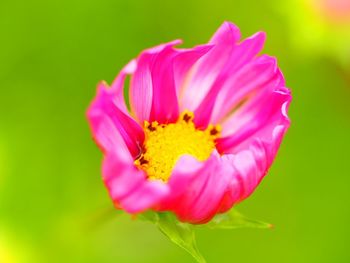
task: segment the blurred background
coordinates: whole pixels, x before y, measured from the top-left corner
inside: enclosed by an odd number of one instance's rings
[[[267,31],[267,42],[263,52],[277,57],[294,97],[290,110],[292,125],[285,138],[273,167],[253,196],[238,206],[240,211],[250,217],[273,223],[276,227],[271,230],[244,229],[228,231],[201,229],[197,231],[197,244],[209,262],[350,262],[349,246],[350,242],[350,168],[350,0],[317,0],[253,1],[203,0],[187,1],[85,0],[37,1],[1,0],[0,5],[0,263],[45,262],[118,262],[125,263],[194,262],[188,254],[169,242],[162,234],[151,225],[130,219],[127,215],[115,215],[109,212],[111,203],[101,179],[100,170],[102,155],[92,140],[85,116],[86,109],[95,93],[96,84],[103,79],[110,83],[125,64],[145,48],[181,37],[187,47],[206,42],[225,19],[237,23],[245,38],[259,30]]]

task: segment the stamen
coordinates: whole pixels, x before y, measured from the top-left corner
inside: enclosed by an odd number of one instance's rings
[[[188,123],[189,122],[193,120],[194,116],[195,115],[191,112],[189,112],[185,111],[182,115],[183,116],[182,118],[184,121]]]
[[[193,112],[185,111],[181,115],[176,123],[164,124],[160,124],[157,122],[148,123],[146,120],[144,124],[145,140],[142,152],[138,158],[134,162],[137,167],[145,171],[149,179],[161,180],[167,182],[176,163],[181,156],[185,154],[191,155],[201,161],[205,161],[210,155],[215,148],[215,140],[220,135],[221,127],[217,125],[215,126],[211,125],[210,124],[206,130],[197,130],[193,122],[194,116]]]

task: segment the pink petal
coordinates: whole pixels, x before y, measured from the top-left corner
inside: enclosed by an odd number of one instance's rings
[[[217,147],[221,153],[229,153],[236,152],[240,149],[245,149],[255,138],[270,139],[275,128],[280,125],[287,127],[289,126],[289,120],[286,112],[291,100],[290,91],[286,88],[282,87],[272,91],[268,87],[264,90],[263,90],[250,101],[229,118],[223,125],[223,137],[217,140]]]
[[[142,122],[156,119],[160,121],[164,121],[168,119],[174,119],[178,114],[178,108],[176,92],[172,71],[172,62],[173,58],[177,53],[171,46],[181,43],[181,41],[175,41],[143,51],[137,59],[137,68],[131,80],[130,95],[131,108],[140,124],[144,123]]]
[[[141,145],[143,138],[143,132],[139,125],[126,115],[114,104],[113,99],[103,85],[99,87],[96,98],[90,107],[88,112],[88,116],[95,139],[105,152],[105,156],[103,164],[103,179],[105,184],[114,203],[118,206],[130,213],[136,213],[150,208],[158,204],[161,199],[168,194],[168,187],[161,182],[153,181],[149,181],[146,177],[144,172],[136,168],[134,164],[135,154],[139,152],[139,145],[132,142],[137,141]]]
[[[103,168],[102,172],[104,181],[109,191],[109,193],[113,201],[118,202],[123,198],[127,197],[130,193],[136,190],[144,180],[144,176],[142,172],[136,169],[136,168],[133,164],[133,160],[130,155],[131,154],[127,155],[125,149],[123,149],[123,145],[121,145],[113,151],[115,152],[111,152],[106,155],[103,162]]]
[[[208,53],[199,60],[192,70],[192,75],[180,99],[181,99],[182,110],[186,109],[189,110],[194,111],[209,91],[212,85],[220,73],[222,69],[227,62],[232,51],[235,45],[240,39],[240,30],[233,24],[228,22],[224,22],[208,43],[214,46]]]
[[[246,124],[248,120],[254,119],[254,111],[257,115],[260,109],[259,107],[264,107],[264,103],[271,107],[273,105],[269,102],[266,101],[271,100],[275,97],[281,97],[279,94],[290,96],[290,91],[284,87],[284,79],[282,74],[278,68],[276,67],[274,74],[270,79],[263,83],[257,88],[250,93],[244,94],[245,89],[243,88],[240,90],[244,91],[238,96],[236,98],[237,103],[232,106],[234,109],[229,112],[225,112],[220,115],[225,117],[220,119],[220,121],[224,129],[222,133],[223,137],[237,132],[242,126]]]
[[[245,199],[251,195],[266,174],[274,159],[283,137],[288,127],[289,126],[279,125],[274,128],[271,134],[270,138],[261,139],[260,137],[253,140],[248,148],[240,151],[236,154],[232,154],[224,155],[223,158],[226,158],[228,163],[232,164],[235,170],[233,177],[232,184],[222,200],[220,208],[218,212],[222,213],[227,211],[235,204]]]
[[[160,201],[169,194],[169,189],[166,184],[160,181],[150,181],[145,179],[141,185],[134,191],[125,198],[120,201],[121,207],[130,213],[138,213],[157,206]]]
[[[174,206],[180,205],[181,207],[181,202],[178,202],[179,198],[188,190],[189,185],[193,179],[205,166],[207,162],[200,162],[194,157],[190,155],[183,155],[178,161],[167,184],[171,190],[169,195],[163,200],[157,210],[168,210],[171,206],[174,210]]]
[[[168,194],[168,189],[166,185],[158,181],[149,181],[146,177],[143,171],[139,170],[134,166],[132,157],[126,154],[126,149],[123,149],[123,142],[121,142],[120,148],[116,148],[114,152],[108,153],[104,160],[103,167],[103,178],[106,186],[112,199],[116,205],[130,213],[136,213],[141,212],[154,206],[165,196]]]
[[[189,49],[181,49],[179,54],[175,57],[174,62],[174,72],[175,84],[177,92],[178,98],[183,93],[185,89],[188,84],[191,74],[190,70],[193,66],[201,57],[209,52],[213,47],[213,45],[202,45]]]
[[[114,94],[113,95],[114,103],[119,106],[117,107],[121,110],[126,114],[128,115],[129,113],[125,103],[124,96],[124,85],[126,76],[134,74],[135,70],[136,70],[137,64],[135,60],[132,60],[124,67],[113,82],[111,86],[110,93]]]
[[[165,123],[174,122],[178,119],[179,111],[178,102],[176,90],[174,76],[174,71],[173,66],[174,58],[179,53],[170,46],[167,46],[154,57],[150,68],[151,72],[153,88],[153,92],[152,107],[150,117],[150,121],[157,121],[160,123]]]
[[[233,187],[226,193],[222,201],[220,212],[224,212],[231,208],[233,204],[241,201],[249,196],[254,190],[266,174],[276,155],[282,139],[290,123],[287,112],[291,97],[289,90],[283,87],[281,87],[273,91],[267,87],[260,96],[256,96],[253,100],[241,109],[239,113],[233,115],[229,123],[232,126],[235,122],[240,127],[236,128],[224,126],[224,129],[231,131],[231,135],[217,140],[217,148],[222,153],[232,153],[223,155],[234,165],[236,172],[234,176],[235,180],[235,184],[240,186]],[[282,81],[277,83],[283,84]]]
[[[247,100],[263,89],[271,83],[275,83],[276,86],[281,84],[275,81],[280,77],[276,73],[278,69],[276,59],[265,55],[263,55],[248,63],[230,77],[226,79],[221,88],[216,99],[213,112],[211,118],[211,123],[220,123],[232,113],[232,109],[236,109]]]
[[[243,67],[248,63],[259,53],[263,46],[265,39],[265,33],[259,32],[244,41],[233,48],[233,49],[228,60],[225,64],[220,73],[215,80],[207,95],[205,97],[195,111],[195,122],[197,126],[205,128],[210,122],[210,118],[214,109],[215,104],[218,94],[229,80],[236,74],[239,69]]]
[[[119,142],[114,141],[116,134],[120,134],[128,148],[131,154],[135,157],[139,154],[141,146],[144,140],[144,134],[142,128],[129,116],[121,110],[119,108],[114,101],[114,93],[107,89],[104,83],[99,83],[97,94],[89,108],[87,114],[95,140],[102,148],[106,152],[113,151],[114,147],[119,147]]]
[[[188,207],[191,207],[191,212],[189,213],[181,207],[178,211],[180,217],[183,220],[189,221],[193,223],[205,223],[209,221],[218,211],[220,207],[220,203],[232,180],[233,167],[224,162],[223,162],[221,158],[217,156],[216,160],[209,164],[208,164],[204,173],[208,174],[207,180],[203,186],[199,195],[195,199],[191,198],[185,201],[185,204],[188,204]],[[191,201],[187,203],[186,201]]]
[[[151,60],[151,54],[144,54],[139,57],[137,61],[137,69],[135,73],[132,77],[130,83],[130,88],[129,93],[130,103],[131,109],[139,123],[142,125],[144,121],[149,119],[152,103],[152,98],[153,94],[151,73],[149,67]]]
[[[200,162],[189,156],[185,156],[180,159],[175,168],[168,184],[170,191],[169,196],[162,201],[159,210],[170,210],[176,213],[180,220],[193,223],[202,223],[206,222],[212,218],[220,207],[220,202],[227,190],[232,174],[232,167],[222,163],[219,155],[215,151],[210,158],[204,162]]]

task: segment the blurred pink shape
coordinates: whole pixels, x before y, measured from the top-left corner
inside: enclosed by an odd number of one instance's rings
[[[315,8],[320,14],[323,17],[330,22],[336,23],[339,24],[350,24],[350,0],[314,0],[313,4]]]

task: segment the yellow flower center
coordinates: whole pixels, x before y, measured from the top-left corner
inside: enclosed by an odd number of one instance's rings
[[[167,182],[177,161],[182,155],[187,154],[192,155],[200,161],[204,161],[208,158],[215,147],[215,139],[220,135],[221,128],[218,124],[217,126],[209,125],[206,130],[197,130],[193,122],[194,116],[192,112],[185,111],[181,115],[176,123],[162,124],[155,122],[150,123],[145,121],[144,125],[145,139],[142,152],[138,158],[134,162],[137,167],[145,171],[149,179],[154,180],[160,180]]]

